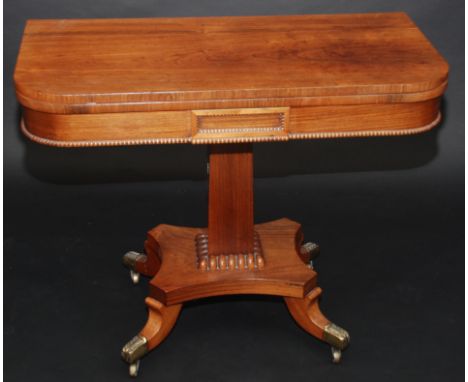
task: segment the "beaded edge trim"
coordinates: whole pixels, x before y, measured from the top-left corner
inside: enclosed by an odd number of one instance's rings
[[[248,133],[271,132],[283,131],[285,129],[281,126],[277,127],[254,127],[250,128],[246,127],[230,128],[223,129],[217,128],[209,128],[199,129],[197,133],[200,134],[204,134],[227,133],[239,133],[244,132]]]
[[[334,132],[300,133],[290,133],[284,136],[244,137],[216,138],[192,139],[192,137],[176,138],[154,138],[119,140],[76,141],[68,141],[54,140],[37,136],[27,130],[23,117],[21,120],[21,130],[25,136],[34,142],[50,146],[70,148],[77,147],[127,146],[136,145],[171,144],[181,144],[185,143],[204,144],[236,143],[255,142],[280,141],[286,141],[290,139],[316,139],[339,138],[367,137],[390,136],[400,136],[418,134],[430,130],[440,122],[441,118],[441,113],[439,112],[436,118],[430,123],[421,127],[409,129],[393,130],[378,130],[356,131]]]

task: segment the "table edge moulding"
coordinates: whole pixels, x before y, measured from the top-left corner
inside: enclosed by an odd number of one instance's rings
[[[328,320],[319,309],[321,292],[312,260],[319,254],[319,245],[304,240],[300,224],[285,218],[255,225],[253,203],[253,143],[289,140],[410,135],[430,130],[441,121],[440,100],[447,86],[449,68],[447,63],[404,12],[358,14],[127,19],[29,20],[26,24],[14,76],[17,97],[22,106],[21,131],[34,142],[57,147],[85,147],[164,144],[203,144],[209,147],[209,191],[207,227],[195,228],[161,224],[148,231],[143,252],[130,251],[122,258],[135,284],[143,275],[151,278],[147,297],[148,319],[142,330],[122,348],[122,358],[129,363],[130,374],[136,377],[141,358],[164,340],[175,324],[184,303],[193,299],[232,294],[265,294],[283,297],[294,320],[307,332],[332,346],[332,361],[338,362],[350,341],[348,332]]]

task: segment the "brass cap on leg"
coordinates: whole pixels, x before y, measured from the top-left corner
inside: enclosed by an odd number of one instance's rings
[[[147,339],[141,335],[137,335],[130,340],[122,349],[121,354],[122,357],[127,363],[132,364],[141,358],[148,352],[147,343]]]
[[[123,265],[132,270],[134,270],[136,262],[141,259],[142,260],[146,259],[146,255],[134,251],[130,251],[125,254],[122,259]]]
[[[333,347],[340,350],[344,349],[348,346],[350,341],[350,337],[347,331],[340,327],[332,323],[325,326],[322,339]]]
[[[301,256],[305,262],[309,262],[309,267],[313,269],[313,261],[319,256],[320,252],[320,248],[318,244],[312,242],[308,242],[303,244],[300,248],[300,252]]]
[[[311,242],[305,242],[300,248],[300,250],[301,254],[309,256],[311,260],[315,259],[319,254],[320,252],[320,248],[318,244]]]

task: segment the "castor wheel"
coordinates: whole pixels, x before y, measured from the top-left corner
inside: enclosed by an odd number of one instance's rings
[[[339,349],[334,347],[331,347],[332,357],[332,362],[335,364],[337,364],[341,362],[342,354],[342,350]]]
[[[130,277],[131,279],[133,284],[138,284],[140,279],[140,273],[136,272],[132,270],[130,270]]]
[[[137,360],[136,362],[129,364],[129,375],[132,377],[137,377],[139,369],[140,361],[141,360]]]

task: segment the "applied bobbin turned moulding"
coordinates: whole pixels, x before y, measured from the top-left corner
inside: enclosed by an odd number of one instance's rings
[[[179,227],[162,224],[148,231],[144,253],[130,252],[124,256],[124,264],[130,269],[133,282],[138,282],[141,274],[149,277],[148,320],[141,332],[123,347],[122,356],[130,365],[130,375],[136,375],[140,359],[166,337],[174,325],[184,302],[194,299],[225,294],[269,294],[283,297],[293,318],[310,334],[330,344],[334,361],[338,362],[349,341],[348,333],[328,320],[319,310],[318,299],[321,293],[311,261],[320,251],[316,244],[304,243],[300,224],[285,218],[262,224],[254,224],[253,203],[253,142],[416,134],[429,130],[440,121],[440,99],[447,85],[448,65],[405,13],[377,13],[369,14],[188,18],[29,20],[26,26],[15,72],[16,95],[23,107],[22,132],[37,143],[62,147],[77,147],[152,144],[209,144],[209,217],[206,228]]]

